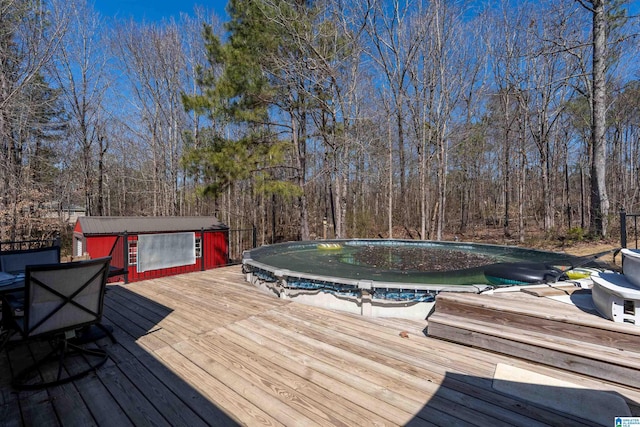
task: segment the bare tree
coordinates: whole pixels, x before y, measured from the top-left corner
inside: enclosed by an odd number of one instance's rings
[[[129,129],[144,145],[150,155],[150,182],[152,197],[152,215],[174,215],[178,213],[178,184],[180,167],[179,162],[183,145],[183,132],[186,128],[186,114],[182,105],[181,95],[185,86],[184,78],[186,65],[179,30],[174,20],[160,25],[143,24],[139,25],[132,22],[120,27],[114,40],[114,47],[129,80],[128,101],[139,119],[138,123],[127,120]]]
[[[61,88],[70,120],[70,129],[74,145],[68,149],[79,154],[83,179],[81,184],[84,194],[84,207],[87,215],[104,215],[103,190],[99,184],[104,182],[104,167],[98,167],[106,151],[109,137],[105,123],[108,113],[104,110],[105,97],[113,77],[109,73],[109,56],[104,37],[104,25],[99,15],[89,7],[85,0],[75,0],[70,2],[66,1],[57,3],[56,7],[67,10],[70,16],[70,28],[59,47],[57,58],[52,73]]]
[[[567,39],[567,34],[573,31],[571,18],[574,13],[572,5],[551,3],[543,5],[550,19],[531,18],[526,30],[527,61],[526,66],[529,116],[529,132],[538,151],[542,185],[543,211],[543,229],[548,232],[555,228],[556,196],[557,192],[553,182],[559,171],[559,166],[554,158],[563,145],[553,136],[558,134],[559,120],[568,101],[573,94],[569,84],[576,71],[570,54],[556,48],[556,40]]]
[[[592,14],[592,93],[591,102],[592,108],[591,139],[592,153],[591,162],[590,225],[592,233],[606,238],[608,229],[609,201],[606,186],[606,141],[605,137],[606,123],[606,74],[607,40],[606,30],[607,20],[605,8],[606,0],[596,0],[588,1],[576,0]]]
[[[396,128],[393,137],[397,140],[399,193],[402,207],[400,214],[403,225],[407,226],[408,210],[404,208],[408,206],[407,178],[408,164],[406,157],[405,112],[405,104],[408,98],[409,78],[410,69],[417,56],[426,36],[426,26],[414,20],[423,13],[424,7],[421,0],[404,2],[397,0],[393,0],[391,4],[381,1],[373,1],[371,13],[367,12],[369,22],[365,28],[369,35],[372,46],[370,56],[378,66],[385,80],[394,103],[394,116],[396,123]],[[390,200],[394,195],[390,192],[389,196]],[[391,229],[388,236],[391,237]]]
[[[40,204],[47,201],[32,184],[34,176],[29,167],[33,153],[43,154],[42,146],[38,145],[45,136],[46,128],[51,117],[56,95],[51,91],[45,76],[45,66],[51,59],[67,28],[67,16],[43,3],[18,0],[0,2],[0,183],[0,208],[3,218],[0,228],[0,238],[5,239],[6,235],[14,241],[20,234],[28,236],[32,228],[28,222],[34,209]]]

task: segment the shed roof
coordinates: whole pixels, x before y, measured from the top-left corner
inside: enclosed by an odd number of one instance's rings
[[[81,232],[86,235],[116,234],[125,232],[132,233],[148,233],[171,232],[210,230],[225,230],[229,228],[220,222],[216,217],[212,216],[151,217],[102,217],[93,216],[78,218]]]

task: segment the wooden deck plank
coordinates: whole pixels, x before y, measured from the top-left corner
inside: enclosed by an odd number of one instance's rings
[[[352,372],[360,379],[364,380],[362,390],[368,390],[369,394],[374,392],[371,388],[371,384],[376,384],[383,390],[390,390],[408,396],[418,396],[429,401],[430,416],[439,402],[433,400],[436,395],[450,395],[451,401],[441,402],[443,411],[456,407],[455,401],[464,401],[468,404],[471,399],[467,399],[463,392],[472,386],[457,388],[459,394],[443,389],[439,386],[449,373],[445,368],[436,373],[431,370],[422,370],[410,361],[406,365],[398,367],[383,361],[377,362],[373,350],[365,349],[358,355],[349,350],[328,346],[325,338],[314,339],[308,330],[300,330],[296,333],[292,333],[276,325],[271,325],[262,318],[243,329],[251,330],[253,334],[260,333],[265,337],[279,340],[274,345],[287,345],[292,348],[299,348],[304,356],[293,362],[310,366],[310,356],[329,364],[328,373],[339,378],[347,377],[351,385],[353,380],[346,374],[340,374],[340,370]],[[523,405],[518,401],[499,398],[490,387],[491,379],[481,379],[485,386],[483,393],[470,394],[477,399],[474,404],[480,411],[474,413],[474,418],[482,418],[482,411],[495,412],[496,416],[510,420],[511,425],[519,425],[515,420],[519,419],[523,425],[535,425],[534,421],[528,418],[531,414],[541,412],[530,408],[525,411],[519,412]],[[507,413],[496,407],[492,409],[492,399],[500,401],[502,405],[513,409]],[[549,414],[544,415],[549,419],[559,422],[563,419]],[[460,350],[454,345],[450,345],[449,351]],[[498,420],[491,418],[490,424],[499,424]],[[466,407],[453,413],[464,414]],[[303,341],[301,345],[296,345],[296,340]]]
[[[104,367],[98,370],[97,374],[118,404],[126,413],[134,425],[171,426],[168,422],[146,397],[145,392],[149,394],[149,390],[140,390],[115,366],[111,367]]]
[[[330,343],[342,347],[345,351],[344,357],[349,357],[350,354],[380,358],[386,364],[393,366],[399,364],[403,366],[407,364],[417,367],[427,367],[438,372],[447,371],[452,363],[456,366],[456,372],[477,376],[490,376],[493,371],[493,363],[481,358],[470,358],[467,352],[462,352],[458,354],[450,354],[450,348],[440,346],[438,342],[425,339],[417,340],[405,339],[393,334],[382,336],[368,330],[365,323],[363,328],[354,330],[342,324],[336,324],[329,328],[331,321],[313,320],[305,319],[305,314],[301,312],[294,316],[289,312],[271,313],[265,314],[281,328],[285,328],[287,323],[296,324],[299,329],[304,328],[305,336],[314,336],[319,342]],[[367,334],[373,334],[372,338]]]
[[[591,358],[581,352],[579,346],[562,345],[549,341],[545,341],[543,346],[543,340],[529,337],[525,333],[519,334],[516,330],[508,332],[503,329],[502,333],[496,334],[491,330],[476,324],[470,329],[466,324],[449,319],[442,315],[437,318],[438,322],[432,322],[432,328],[436,328],[433,332],[439,337],[456,342],[463,342],[480,348],[493,349],[499,352],[534,361],[539,360],[554,366],[587,375],[627,385],[640,384],[640,371],[603,360]],[[572,351],[565,351],[568,347]],[[620,361],[626,361],[622,357]]]
[[[539,288],[534,287],[530,288],[523,288],[519,291],[530,295],[538,297],[553,296],[566,295],[570,295],[577,291],[581,290],[583,289],[579,287],[574,285],[566,285],[550,284],[545,287]]]
[[[630,351],[636,351],[640,342],[640,328],[609,321],[580,311],[571,315],[558,311],[566,305],[572,312],[578,309],[570,305],[551,300],[545,299],[544,304],[535,297],[521,293],[513,293],[510,298],[489,296],[471,295],[462,298],[456,295],[439,295],[436,306],[438,314],[450,314],[463,318],[478,319],[492,324],[519,328],[524,331],[531,331],[544,333],[549,335],[570,338]],[[522,296],[529,300],[522,301]]]
[[[601,359],[611,365],[618,365],[630,368],[640,373],[640,353],[627,351],[622,354],[619,350],[608,346],[593,344],[589,342],[582,342],[576,343],[574,339],[569,339],[529,330],[524,330],[517,327],[476,320],[472,322],[467,319],[462,320],[457,316],[453,316],[446,314],[438,314],[433,316],[433,320],[444,321],[463,330],[469,324],[473,323],[473,330],[490,335],[494,334],[508,339],[521,340],[534,347],[547,348],[557,351],[561,351],[591,359]],[[640,375],[635,382],[640,384]]]
[[[138,290],[137,294],[161,303],[173,309],[179,319],[186,322],[181,326],[195,333],[201,333],[204,329],[210,329],[211,321],[223,324],[232,321],[236,318],[237,314],[224,311],[219,311],[217,316],[207,322],[200,322],[201,316],[190,319],[183,318],[195,311],[199,313],[213,312],[217,304],[212,298],[203,298],[202,292],[197,292],[190,287],[182,288],[178,288],[164,285],[160,280],[153,289],[153,292],[147,289]]]
[[[256,341],[250,339],[226,328],[222,328],[216,331],[220,338],[225,340],[225,349],[231,350],[236,354],[241,355],[245,363],[251,363],[253,369],[257,369],[277,378],[282,378],[287,386],[305,394],[306,396],[315,400],[325,408],[328,406],[350,425],[360,425],[364,426],[389,424],[390,421],[378,416],[366,408],[370,402],[364,401],[359,405],[348,399],[336,399],[338,383],[334,381],[324,381],[320,383],[311,380],[320,374],[304,367],[280,353],[275,352]]]
[[[82,401],[92,415],[97,425],[102,426],[120,426],[125,427],[133,425],[130,419],[123,408],[119,405],[104,385],[96,375],[92,375],[79,379],[73,383],[82,397]]]
[[[3,404],[0,414],[5,425],[215,425],[230,426],[239,424],[272,426],[283,425],[589,425],[589,421],[548,409],[492,389],[493,375],[497,363],[510,364],[598,390],[625,391],[624,387],[514,358],[430,338],[421,333],[428,322],[365,317],[312,307],[267,295],[246,284],[238,266],[135,283],[110,285],[105,300],[104,323],[112,325],[118,344],[105,339],[98,342],[111,354],[111,360],[96,372],[74,383],[44,391],[14,393],[9,389],[10,369],[29,362],[45,348],[27,347],[0,361],[0,390]],[[630,387],[623,395],[633,402],[640,398],[640,389]],[[409,338],[401,338],[401,331],[409,331]]]
[[[563,323],[583,325],[597,329],[601,329],[604,332],[629,334],[640,337],[640,328],[625,323],[613,322],[598,316],[583,311],[572,305],[545,298],[544,303],[540,303],[537,297],[521,292],[499,292],[492,295],[469,294],[464,296],[466,301],[487,309],[502,311],[519,312],[542,319],[548,319]],[[447,295],[441,294],[445,300],[455,300],[459,295]]]
[[[139,352],[143,353],[149,351],[153,351],[170,344],[179,341],[184,338],[174,336],[171,332],[155,325],[149,324],[148,328],[140,325],[135,322],[140,322],[140,318],[133,311],[127,312],[126,310],[118,311],[118,307],[105,304],[105,319],[110,323],[126,333],[125,340],[134,340],[132,345],[137,345]]]
[[[177,375],[182,378],[201,394],[206,397],[228,416],[230,420],[235,420],[240,423],[247,425],[278,426],[284,425],[242,396],[238,395],[215,376],[212,375],[186,356],[172,348],[167,347],[159,350],[156,354]],[[209,419],[212,425],[217,425],[218,418]]]
[[[348,398],[354,389],[364,392],[368,396],[370,404],[369,408],[380,416],[399,421],[405,419],[416,409],[409,400],[394,394],[390,395],[384,387],[369,382],[366,378],[362,378],[354,366],[346,363],[340,364],[325,356],[324,352],[328,347],[313,348],[299,343],[295,336],[288,335],[276,336],[272,334],[270,329],[265,327],[266,322],[262,319],[250,318],[237,325],[255,333],[261,333],[264,337],[268,336],[274,340],[272,346],[286,349],[288,357],[293,357],[297,355],[295,361],[305,367],[328,376],[337,381],[331,389],[335,393]]]
[[[315,369],[310,356],[324,354],[324,352],[314,351],[307,353],[295,350],[292,346],[283,346],[279,341],[274,341],[275,337],[269,333],[262,335],[257,330],[239,325],[234,325],[230,327],[234,333],[233,338],[237,341],[249,340],[256,343],[264,357],[321,386],[333,392],[343,400],[348,400],[371,410],[377,408],[377,402],[372,402],[372,397],[366,392],[361,392],[356,389],[350,389],[347,395],[341,392],[343,387],[341,380],[324,374],[322,369]],[[525,404],[518,400],[510,398],[486,389],[481,389],[468,383],[454,380],[448,380],[447,387],[476,397],[501,406],[516,414],[525,415],[526,425],[536,425],[533,416],[543,420],[542,425],[556,425],[565,422],[566,418],[553,414],[546,414],[542,416],[538,409]],[[418,380],[438,385],[444,377],[444,375],[439,378],[423,378]],[[423,393],[424,383],[414,392],[425,400],[427,396]],[[455,418],[449,417],[438,425],[449,424],[456,424]],[[430,407],[429,409],[431,417],[435,415]],[[289,338],[285,338],[284,342],[290,342]],[[519,425],[514,421],[513,425]]]
[[[130,322],[133,321],[134,324],[144,332],[142,333],[130,328],[132,334],[137,337],[151,333],[155,331],[163,330],[166,337],[170,342],[186,339],[196,334],[191,330],[186,332],[183,328],[184,321],[176,321],[175,311],[169,311],[165,314],[161,316],[154,313],[150,312],[144,301],[137,301],[133,302],[129,299],[122,295],[115,295],[104,306],[111,308],[109,314],[118,314]]]
[[[56,426],[60,425],[47,390],[39,390],[37,391],[25,391],[17,392],[18,402],[20,410],[22,421],[25,425],[33,425]],[[42,354],[49,350],[49,347],[39,343],[30,347],[10,344],[6,351],[9,360],[9,364],[13,375],[19,372],[26,367],[34,363],[34,355]]]
[[[125,356],[121,354],[120,359],[128,361],[117,364],[122,372],[136,387],[147,391],[145,397],[163,416],[171,425],[205,426],[208,424],[184,402],[181,398],[166,387],[146,365],[142,363],[139,359]],[[123,353],[127,351],[120,347],[111,348],[111,355],[116,352]]]
[[[174,311],[166,306],[158,302],[143,296],[135,292],[131,292],[128,288],[120,287],[112,287],[108,294],[107,302],[117,303],[133,311],[146,321],[156,325],[163,320]]]
[[[197,310],[198,314],[203,312],[193,304],[189,302],[184,295],[177,295],[173,296],[169,293],[163,292],[151,292],[139,293],[149,299],[153,300],[171,308],[172,312],[163,317],[164,318],[154,325],[157,327],[166,327],[184,339],[192,337],[205,331],[199,325],[195,316],[193,321],[184,315]],[[171,327],[167,326],[169,324],[173,325]]]
[[[301,414],[319,424],[326,424],[347,426],[351,424],[345,421],[340,415],[340,411],[319,404],[318,398],[322,397],[322,391],[316,387],[313,393],[305,393],[305,384],[298,378],[293,377],[286,371],[269,363],[259,354],[248,354],[232,342],[216,334],[211,334],[193,341],[194,345],[213,356],[217,362],[227,366],[232,366],[235,374],[240,376],[263,390],[277,399],[285,405],[294,409]]]
[[[291,346],[285,346],[268,334],[263,336],[256,330],[246,328],[242,325],[230,325],[230,329],[235,339],[239,340],[243,338],[254,342],[260,348],[265,357],[283,367],[325,389],[329,390],[340,400],[347,400],[353,404],[366,409],[371,414],[363,419],[370,420],[375,424],[375,419],[385,419],[390,422],[388,418],[404,414],[394,413],[395,409],[371,394],[369,390],[363,391],[359,388],[353,387],[351,383],[345,384],[346,378],[338,372],[334,375],[330,364],[325,364],[320,360],[313,360],[309,354],[297,350]]]
[[[370,317],[366,320],[371,324],[383,328],[391,328],[399,334],[404,331],[408,333],[409,336],[419,337],[424,336],[424,331],[427,326],[427,320],[421,320],[403,319],[395,318],[382,318]],[[347,315],[348,319],[357,315]],[[344,315],[348,313],[341,313]]]
[[[49,390],[49,398],[51,399],[54,410],[56,413],[61,425],[81,427],[97,425],[90,411],[83,401],[82,397],[77,388],[74,384],[65,384],[58,387],[54,387]]]
[[[48,394],[46,390],[41,390],[41,391],[20,396],[20,409],[23,425],[28,426],[59,426],[60,424],[58,420],[54,409],[50,401]]]
[[[462,419],[449,416],[446,413],[451,411],[452,406],[451,402],[442,400],[441,402],[436,398],[434,399],[436,391],[439,387],[431,382],[417,379],[415,383],[409,383],[408,380],[414,378],[401,372],[392,370],[387,367],[383,367],[376,372],[369,375],[366,375],[372,371],[371,362],[366,359],[360,359],[353,362],[357,377],[370,383],[372,387],[383,387],[386,391],[395,393],[406,398],[408,402],[413,402],[414,407],[404,409],[420,409],[424,404],[424,398],[429,397],[430,406],[429,411],[425,413],[425,421],[436,423],[440,425],[453,423],[458,424],[463,423]],[[297,360],[294,359],[287,365],[294,366],[298,365]],[[494,425],[500,425],[495,419],[491,419],[490,423]],[[348,400],[350,399],[350,394],[346,393],[344,397]],[[322,353],[326,354],[327,348],[324,346]],[[335,390],[335,386],[329,386],[331,390]],[[383,398],[389,401],[388,395]],[[295,338],[289,337],[289,342]],[[464,415],[458,412],[457,416]],[[429,391],[431,396],[426,396]],[[318,355],[317,359],[321,359]],[[415,387],[417,383],[419,387]],[[326,405],[330,405],[329,401]]]
[[[76,426],[104,425],[95,416],[91,408],[96,409],[97,405],[88,405],[87,401],[91,403],[95,402],[99,405],[104,401],[113,413],[109,414],[109,425],[113,425],[111,420],[120,419],[123,425],[128,425],[123,411],[119,408],[109,404],[112,400],[111,396],[94,372],[90,373],[79,381],[65,384],[58,387],[51,387],[47,389],[53,406],[61,425]],[[68,376],[88,369],[87,360],[81,356],[72,356],[65,359],[65,370]],[[113,361],[107,360],[105,367],[115,367]],[[98,342],[88,347],[92,348],[98,347]],[[91,394],[84,394],[89,387],[90,386]]]
[[[241,368],[225,360],[215,359],[209,354],[201,351],[199,347],[189,342],[180,342],[173,347],[191,361],[217,379],[239,396],[249,401],[262,410],[269,413],[277,420],[285,425],[302,424],[313,424],[313,420],[286,404],[259,385],[260,378],[256,378],[258,384],[248,380],[236,370]]]
[[[18,403],[10,402],[9,403],[3,404],[0,408],[0,417],[3,421],[3,426],[8,427],[19,427],[23,425],[20,413],[20,408]]]
[[[272,298],[262,298],[263,294],[255,288],[245,283],[239,282],[222,281],[214,275],[209,272],[192,273],[180,276],[181,280],[180,286],[176,286],[175,279],[167,278],[154,280],[154,288],[159,292],[173,292],[179,287],[181,296],[183,291],[195,291],[195,295],[201,300],[208,300],[201,298],[209,294],[216,294],[216,299],[208,299],[213,302],[221,301],[227,304],[237,305],[243,308],[246,313],[252,314],[270,308],[290,303],[289,301]],[[146,292],[144,288],[138,292]],[[138,291],[135,285],[134,288]]]
[[[221,426],[235,426],[236,422],[232,420],[222,411],[214,405],[200,393],[181,378],[168,367],[163,365],[157,358],[153,356],[136,342],[124,339],[118,346],[109,346],[108,350],[112,358],[118,361],[120,365],[137,365],[132,374],[137,376],[141,372],[145,372],[145,375],[155,377],[145,381],[133,380],[139,388],[141,383],[154,383],[151,389],[152,393],[162,396],[158,399],[153,397],[154,401],[163,402],[168,394],[173,401],[174,410],[181,413],[168,416],[174,425],[197,425],[201,423],[207,424],[211,423]],[[182,420],[187,412],[199,415],[199,420]],[[120,337],[126,333],[115,324],[114,336]],[[156,348],[166,347],[166,343]],[[126,371],[132,371],[131,366]],[[131,373],[126,375],[131,378]],[[107,345],[111,342],[107,340]]]
[[[186,289],[180,289],[172,288],[159,284],[162,288],[152,293],[148,291],[141,291],[140,294],[171,307],[174,311],[170,317],[171,321],[180,324],[183,330],[187,330],[194,334],[202,333],[221,325],[227,324],[252,314],[252,310],[240,304],[233,304],[217,301],[218,298],[203,298],[202,292],[190,286]]]
[[[637,351],[640,340],[635,327],[623,327],[594,316],[588,321],[577,317],[575,322],[570,321],[565,313],[556,311],[565,306],[576,309],[566,304],[557,305],[555,301],[549,301],[518,292],[501,294],[497,302],[491,295],[462,297],[458,295],[438,295],[435,313],[429,318],[429,335],[534,361],[538,361],[566,370],[624,385],[634,385],[640,383],[640,355]],[[536,302],[532,308],[522,304]],[[611,329],[607,329],[608,323],[611,323]],[[543,318],[542,313],[548,313]]]
[[[434,398],[439,386],[429,379],[421,378],[411,366],[404,366],[409,371],[414,371],[411,375],[392,366],[376,362],[374,352],[366,352],[355,357],[348,350],[344,350],[339,343],[334,347],[326,345],[324,341],[309,336],[307,331],[297,334],[287,334],[280,343],[299,349],[306,357],[305,362],[309,367],[311,357],[328,365],[335,378],[345,378],[349,385],[358,386],[391,405],[400,407],[410,412],[415,410],[414,403],[420,403],[424,406],[424,399],[429,400],[432,422],[443,423],[442,414],[436,414],[438,408],[444,411],[449,411],[452,405],[448,402],[441,406]],[[268,336],[275,336],[278,328],[268,331]],[[268,323],[261,319],[262,326],[268,327]],[[257,324],[251,328],[255,333]],[[296,344],[296,339],[302,343]],[[312,351],[306,350],[311,346]],[[432,417],[438,415],[437,420]]]
[[[169,331],[157,330],[152,326],[152,332],[147,334],[135,341],[128,339],[120,340],[118,347],[109,349],[110,356],[120,364],[136,365],[136,369],[132,371],[132,375],[137,375],[141,372],[150,377],[145,381],[155,383],[151,392],[165,395],[169,392],[177,410],[188,411],[198,414],[200,420],[216,420],[216,425],[235,425],[235,423],[229,423],[226,415],[213,405],[200,393],[172,371],[170,367],[163,365],[155,353],[151,352],[145,345],[144,338],[151,337],[162,344],[153,346],[155,350],[170,346],[169,343],[174,343],[178,341],[172,337]],[[114,334],[117,338],[126,337],[124,329],[120,329],[120,324],[114,323]],[[181,401],[184,407],[180,406],[175,397]],[[201,421],[196,420],[190,424],[197,424]],[[144,381],[134,381],[137,385]],[[126,370],[131,372],[131,367]],[[162,332],[167,332],[163,336]]]
[[[0,352],[0,367],[7,367],[4,369],[0,369],[0,404],[4,405],[11,402],[15,401],[15,394],[5,387],[10,384],[12,376],[11,377],[10,361],[8,351],[8,349],[3,349]]]

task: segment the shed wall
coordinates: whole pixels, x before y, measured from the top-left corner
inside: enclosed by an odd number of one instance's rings
[[[228,231],[221,231],[209,232],[205,231],[204,247],[205,269],[209,269],[226,265],[228,262],[229,251],[228,246]]]
[[[203,257],[196,258],[195,264],[153,270],[142,272],[138,272],[135,264],[128,265],[128,280],[132,282],[170,276],[203,270],[202,263],[204,258],[204,269],[209,269],[223,266],[227,264],[228,254],[228,233],[225,231],[205,231],[204,250]],[[134,242],[138,240],[138,235],[128,235],[129,242]],[[195,232],[196,238],[201,237],[201,232]]]
[[[106,235],[104,236],[85,236],[84,252],[87,252],[91,258],[98,258],[108,256],[110,255],[113,247],[117,240],[117,235]]]
[[[229,261],[228,236],[228,230],[204,230],[204,238],[202,242],[202,255],[196,259],[195,264],[160,269],[143,272],[138,272],[135,263],[128,266],[128,281],[132,282],[180,274],[214,268],[226,265]],[[74,228],[74,242],[82,242],[83,252],[87,252],[92,259],[105,256],[112,256],[112,266],[122,268],[129,262],[128,245],[124,245],[123,233],[113,234],[84,234],[79,221]],[[138,234],[132,233],[127,236],[127,242],[137,242]],[[200,238],[203,233],[202,231],[195,231],[196,238]]]

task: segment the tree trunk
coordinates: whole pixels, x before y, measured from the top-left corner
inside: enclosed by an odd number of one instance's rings
[[[97,190],[97,216],[105,216],[104,195],[104,177],[105,173],[104,168],[104,161],[107,150],[107,146],[105,142],[105,135],[98,135],[99,151],[98,163]]]
[[[519,160],[517,163],[517,174],[516,172],[518,189],[517,199],[518,209],[518,236],[520,244],[525,242],[526,229],[525,214],[525,201],[527,200],[525,197],[526,185],[526,162],[527,158],[526,149],[526,134],[527,130],[526,117],[523,113],[525,110],[524,100],[518,95],[518,142]]]
[[[593,0],[593,72],[592,127],[591,141],[593,148],[593,152],[591,168],[591,195],[590,227],[593,234],[603,238],[607,236],[609,205],[605,179],[606,165],[606,142],[605,138],[606,100],[605,74],[606,44],[606,20],[604,0]]]
[[[404,138],[403,115],[401,97],[396,106],[398,139],[398,149],[399,171],[399,178],[400,200],[403,206],[408,207],[408,197],[406,185],[406,164],[405,155]],[[401,209],[400,218],[403,226],[407,226],[408,216],[408,209]],[[400,87],[402,87],[402,83],[400,83]],[[399,93],[398,97],[400,97]]]
[[[427,195],[426,172],[426,163],[425,156],[426,144],[424,140],[424,136],[422,136],[422,141],[418,148],[419,173],[420,185],[420,237],[422,240],[426,240],[427,218]]]
[[[292,129],[292,135],[296,149],[297,175],[297,184],[301,191],[301,195],[298,199],[299,207],[300,229],[300,240],[310,240],[310,235],[308,221],[308,203],[305,190],[306,162],[306,131],[304,121],[304,113],[298,122],[293,112],[290,112],[290,116]]]
[[[510,199],[510,182],[512,178],[511,175],[511,143],[510,139],[511,121],[509,114],[509,95],[506,93],[507,100],[505,103],[505,125],[506,123],[504,142],[504,166],[503,178],[504,186],[503,190],[504,206],[503,233],[504,237],[509,237],[509,221]]]
[[[447,182],[447,170],[448,164],[447,147],[445,137],[446,131],[446,127],[443,126],[438,136],[439,142],[438,141],[439,150],[438,181],[438,213],[436,235],[436,240],[442,240],[445,221],[446,194]]]
[[[388,238],[391,239],[393,238],[393,146],[391,136],[391,126],[389,122],[388,127],[388,139],[389,159],[388,190]]]

